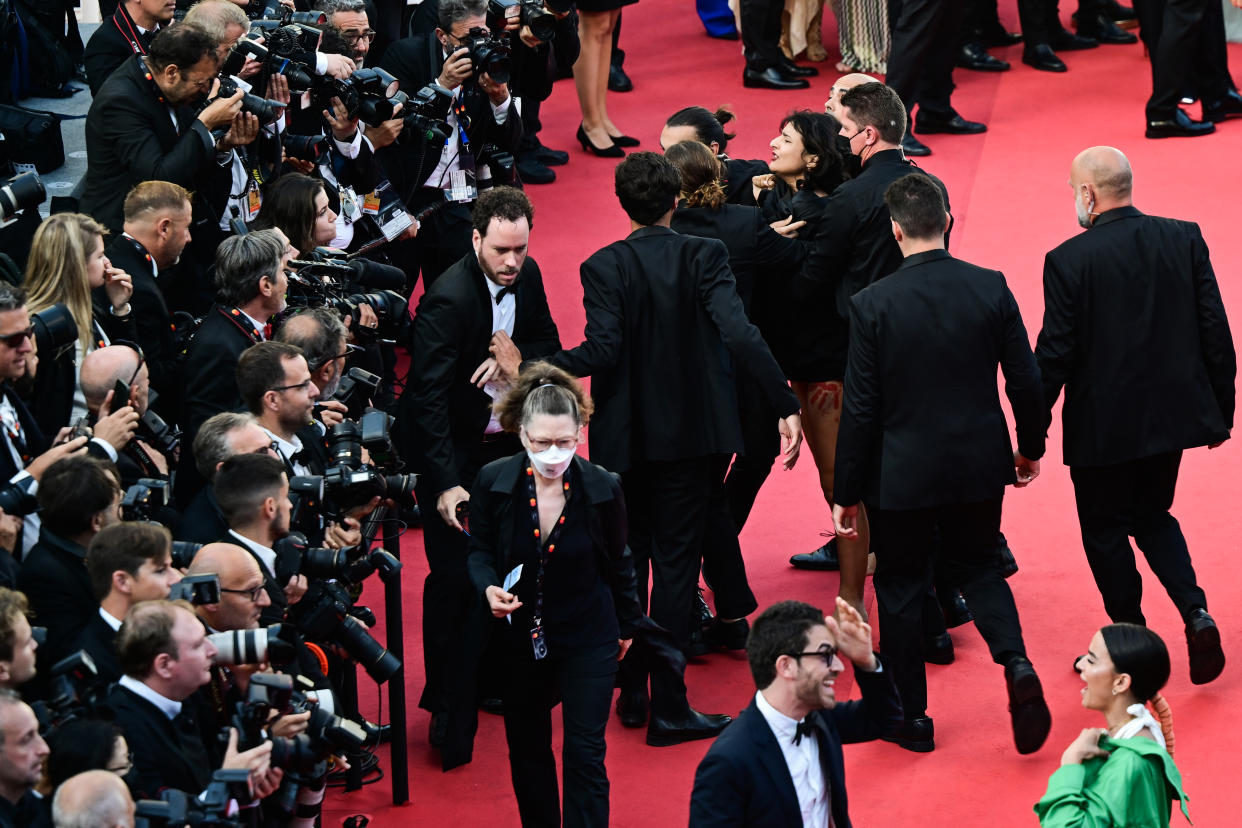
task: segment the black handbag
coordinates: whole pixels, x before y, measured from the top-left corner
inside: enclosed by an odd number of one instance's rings
[[[48,173],[64,165],[65,159],[64,145],[61,130],[61,122],[64,117],[52,112],[28,109],[14,105],[0,104],[0,131],[4,138],[4,153],[13,163],[33,165],[38,173]]]

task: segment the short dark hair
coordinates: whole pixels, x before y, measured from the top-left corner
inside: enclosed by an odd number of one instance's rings
[[[776,661],[780,656],[804,651],[809,641],[808,631],[814,626],[826,624],[823,610],[802,602],[788,600],[776,603],[762,612],[753,622],[746,645],[748,661],[757,689],[765,689],[776,679]]]
[[[25,307],[26,303],[26,294],[22,288],[4,281],[0,279],[0,312],[15,310]]]
[[[275,341],[264,341],[251,346],[242,353],[236,368],[236,380],[239,393],[244,404],[251,413],[258,416],[262,410],[262,399],[268,391],[285,384],[285,360],[304,355],[301,349],[288,343]]]
[[[302,310],[284,320],[276,336],[276,341],[289,344],[300,349],[313,373],[341,354],[341,343],[347,336],[346,329],[338,314],[328,308],[315,307]],[[289,325],[293,319],[304,319],[315,322],[313,326],[302,324]]]
[[[497,186],[484,191],[476,200],[471,214],[473,228],[479,232],[480,236],[485,236],[491,221],[494,217],[501,221],[516,222],[525,217],[529,226],[533,227],[534,208],[525,193],[513,187]]]
[[[840,123],[832,114],[807,110],[797,110],[786,115],[781,122],[781,129],[791,124],[802,139],[805,154],[817,156],[817,163],[806,171],[805,179],[811,188],[830,193],[848,177],[841,147]]]
[[[1116,672],[1129,674],[1131,679],[1131,690],[1136,698],[1144,702],[1151,700],[1167,682],[1171,673],[1170,659],[1167,648],[1161,637],[1147,627],[1131,623],[1115,623],[1103,627],[1100,631]]]
[[[719,152],[724,154],[728,141],[737,135],[724,132],[724,125],[732,121],[735,117],[733,112],[725,106],[718,107],[714,113],[701,106],[690,106],[677,111],[666,122],[666,127],[690,126],[694,129],[697,140],[704,145],[717,144]]]
[[[193,605],[185,601],[158,600],[141,602],[130,608],[115,638],[116,653],[124,674],[137,679],[143,679],[150,675],[155,660],[160,654],[167,653],[174,659],[179,658],[179,651],[172,632],[176,619],[176,609],[182,609],[195,616]]]
[[[946,216],[944,199],[939,189],[928,176],[915,171],[898,179],[886,189],[884,198],[892,219],[901,227],[903,233],[909,238],[923,240],[941,238],[945,230]]]
[[[868,82],[851,88],[843,93],[840,100],[841,107],[848,109],[850,119],[860,128],[871,126],[877,130],[884,141],[893,144],[899,144],[906,132],[908,114],[905,106],[898,95],[890,86],[877,82]]]
[[[485,16],[487,9],[486,0],[440,0],[437,15],[437,24],[439,29],[446,33],[450,33],[452,28],[455,23],[474,17]]]
[[[299,173],[286,173],[268,184],[264,191],[260,212],[251,226],[252,230],[279,228],[289,239],[291,244],[301,253],[306,253],[315,247],[312,236],[316,218],[315,201],[317,193],[324,190],[324,181]]]
[[[238,306],[246,303],[260,294],[259,282],[264,276],[274,280],[285,248],[276,232],[270,229],[250,232],[244,235],[227,237],[217,249],[215,283],[221,298],[226,304]]]
[[[0,660],[11,661],[14,654],[14,647],[16,643],[14,639],[16,622],[19,617],[27,617],[29,613],[29,603],[24,593],[13,589],[0,587]]]
[[[110,507],[120,489],[119,476],[114,464],[88,456],[80,455],[65,457],[55,462],[45,471],[38,487],[37,498],[40,508],[42,527],[63,538],[70,538],[90,531],[94,516]]]
[[[623,209],[632,220],[642,226],[652,226],[674,207],[680,191],[680,176],[676,168],[663,155],[651,152],[633,152],[618,164],[615,170],[615,192]]]
[[[95,599],[102,602],[110,592],[113,573],[119,570],[136,577],[140,567],[147,561],[163,561],[171,549],[172,536],[168,529],[161,525],[143,521],[126,521],[106,527],[91,540],[86,557],[86,565]]]
[[[152,69],[161,72],[170,65],[175,65],[184,73],[205,58],[209,58],[214,65],[217,61],[218,39],[196,24],[183,22],[159,31],[151,42],[147,56]]]
[[[117,739],[124,736],[122,729],[114,722],[93,718],[77,718],[65,722],[53,730],[47,739],[50,751],[46,761],[46,770],[51,787],[56,788],[71,777],[90,770],[107,770],[115,750]]]
[[[275,497],[284,483],[286,468],[280,460],[265,454],[241,454],[232,457],[225,461],[218,471],[213,486],[219,508],[227,524],[234,527],[254,518],[263,501],[270,497]]]

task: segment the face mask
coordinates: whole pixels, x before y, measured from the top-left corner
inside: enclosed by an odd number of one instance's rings
[[[1081,192],[1075,195],[1075,203],[1078,221],[1081,227],[1085,229],[1090,229],[1092,225],[1091,216],[1091,212],[1095,205],[1094,198],[1089,205],[1084,206],[1081,199]]]
[[[556,446],[552,446],[543,451],[536,453],[527,448],[527,453],[535,469],[541,476],[551,479],[560,478],[568,468],[575,454],[573,449],[563,449]]]

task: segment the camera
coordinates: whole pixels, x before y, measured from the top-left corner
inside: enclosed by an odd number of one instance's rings
[[[126,490],[121,503],[122,520],[129,521],[145,520],[158,522],[156,515],[160,510],[168,506],[170,499],[170,485],[168,481],[149,478],[142,478]]]
[[[8,179],[4,184],[0,185],[0,222],[7,221],[22,210],[38,206],[46,199],[46,188],[36,172],[26,172]]]
[[[316,76],[311,87],[312,105],[319,109],[332,109],[332,98],[339,99],[350,119],[356,118],[369,126],[376,126],[395,117],[396,102],[394,98],[400,88],[397,79],[385,70],[373,68],[366,68],[355,71],[348,79],[343,80],[327,76]]]
[[[7,514],[21,516],[31,514],[38,510],[38,504],[36,496],[28,491],[27,486],[22,483],[9,483],[0,488],[0,510]]]
[[[311,715],[305,732],[290,738],[272,738],[271,765],[305,777],[321,776],[326,770],[325,760],[335,753],[360,750],[368,744],[368,733],[359,725],[325,710],[309,700],[305,694],[295,689],[293,676],[277,673],[258,673],[251,676],[245,700],[237,704],[232,723],[239,733],[238,749],[244,751],[263,743],[272,710],[284,715],[310,711]]]
[[[347,407],[346,418],[357,419],[363,416],[372,398],[378,394],[381,377],[360,368],[355,367],[349,369],[344,375],[331,399],[342,403]]]
[[[302,160],[318,163],[320,158],[330,150],[327,136],[315,136],[293,135],[286,133],[282,133],[282,144],[288,156]]]
[[[287,306],[291,309],[314,307],[329,307],[335,309],[343,321],[348,319],[356,342],[363,343],[374,341],[368,337],[394,339],[400,336],[409,319],[407,300],[395,291],[385,290],[362,293],[357,290],[367,264],[365,260],[348,260],[328,252],[326,248],[317,248],[329,261],[290,260],[289,266],[294,269],[288,276]],[[377,318],[377,327],[369,329],[360,324],[362,304],[371,306]]]
[[[436,85],[429,84],[420,89],[412,97],[401,91],[394,96],[393,101],[403,105],[401,115],[404,120],[404,128],[414,133],[422,133],[425,141],[445,141],[452,137],[453,132],[446,119],[452,103],[452,93]]]
[[[43,354],[45,359],[54,359],[65,349],[74,345],[78,337],[77,325],[65,303],[58,303],[38,312],[30,314],[31,323],[35,330],[35,336],[44,342],[51,354]]]
[[[297,656],[297,648],[301,643],[301,636],[289,624],[274,624],[265,628],[228,631],[210,634],[208,638],[218,650],[213,662],[218,665],[254,665],[264,663],[270,664],[275,670],[293,665]]]
[[[220,603],[221,597],[218,575],[212,573],[185,576],[170,588],[169,600],[184,600],[196,606],[216,604]]]
[[[339,582],[317,579],[299,602],[290,607],[289,616],[307,638],[332,644],[341,648],[355,661],[363,666],[372,679],[379,683],[387,682],[401,667],[400,660],[369,634],[367,627],[375,624],[374,614],[366,607],[356,607],[345,586]],[[358,615],[365,616],[366,624],[359,620]]]
[[[500,148],[494,144],[484,144],[478,151],[477,159],[479,175],[479,185],[480,189],[497,186],[517,186],[517,175],[516,162],[512,154]],[[485,169],[487,174],[483,174]]]
[[[249,92],[244,92],[242,98],[242,112],[254,115],[262,126],[266,126],[275,122],[283,111],[286,106],[280,102],[260,97]],[[221,77],[216,99],[227,98],[237,93],[240,88],[236,80],[231,77]]]
[[[468,55],[472,65],[472,71],[477,79],[478,74],[486,72],[495,83],[505,84],[509,82],[511,67],[511,50],[506,32],[493,37],[486,29],[473,26],[461,40],[463,46],[469,50]]]
[[[498,30],[504,27],[507,10],[515,6],[520,8],[519,18],[521,25],[527,26],[535,37],[541,41],[547,42],[555,39],[555,15],[545,8],[542,0],[488,0],[488,15],[489,23]]]
[[[359,585],[368,577],[378,571],[382,580],[388,582],[402,567],[401,562],[384,550],[378,548],[367,552],[363,547],[351,547],[340,549],[318,548],[310,547],[305,534],[293,531],[276,542],[276,579],[286,581],[299,573],[311,579],[317,578],[338,580],[350,586]]]
[[[162,792],[160,800],[140,800],[135,805],[135,825],[150,828],[180,828],[184,826],[203,826],[207,828],[222,826],[240,826],[242,823],[233,803],[248,804],[253,798],[249,769],[219,770],[215,771],[207,790],[200,794],[169,789]]]
[[[32,705],[39,723],[40,732],[45,734],[71,720],[89,716],[103,700],[109,685],[99,675],[93,659],[82,649],[58,661],[51,669],[51,690],[47,698]]]
[[[180,569],[184,569],[189,567],[194,557],[204,544],[185,541],[174,540],[172,543],[171,556],[171,563],[174,568]]]
[[[319,26],[327,25],[327,17],[325,13],[312,11],[304,12],[296,11],[283,5],[277,0],[271,0],[261,8],[260,19],[268,21],[277,21],[284,25],[291,23]],[[259,11],[259,3],[251,3],[249,8]]]

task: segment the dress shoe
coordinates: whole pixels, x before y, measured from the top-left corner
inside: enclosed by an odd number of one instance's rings
[[[1009,63],[999,59],[989,54],[979,41],[966,41],[960,48],[956,62],[957,66],[971,70],[993,72],[1005,71],[1011,68]]]
[[[973,615],[961,590],[955,590],[949,602],[941,606],[946,628],[950,629],[962,626],[973,621]]]
[[[504,703],[502,699],[495,697],[484,697],[479,700],[478,705],[479,709],[494,715],[503,715],[504,711]]]
[[[818,69],[811,67],[800,66],[791,61],[787,60],[778,65],[779,71],[787,76],[797,78],[804,78],[815,77],[819,75]]]
[[[915,131],[921,134],[977,134],[985,132],[987,128],[985,124],[966,120],[954,111],[948,117],[936,115],[925,115],[921,109],[915,124]]]
[[[591,142],[585,131],[581,123],[576,136],[585,151],[589,151],[597,157],[614,158],[624,157],[625,153],[623,149],[613,144],[603,148],[598,147]]]
[[[804,79],[787,77],[777,69],[771,67],[761,70],[745,69],[743,75],[743,86],[749,88],[762,88],[788,90],[809,88],[810,84]]]
[[[1047,44],[1055,51],[1073,51],[1097,48],[1099,44],[1095,39],[1078,35],[1064,29],[1060,29],[1052,34]]]
[[[672,746],[683,742],[716,737],[732,721],[732,717],[722,714],[706,714],[687,708],[686,714],[669,719],[652,716],[648,726],[646,741],[649,746]]]
[[[1055,53],[1049,45],[1042,44],[1027,44],[1022,57],[1022,62],[1038,70],[1052,72],[1067,72],[1067,66]]]
[[[696,612],[700,628],[705,628],[713,623],[715,617],[710,607],[707,603],[703,595],[703,589],[700,587],[696,587]]]
[[[985,26],[980,34],[980,40],[986,48],[997,48],[1006,47],[1022,43],[1024,38],[1022,34],[1008,31],[997,22],[993,25]]]
[[[706,655],[711,651],[702,629],[695,629],[690,632],[684,652],[684,655],[688,658],[698,658]]]
[[[649,708],[649,698],[645,690],[639,691],[628,691],[622,688],[618,696],[616,704],[616,710],[621,723],[624,727],[631,728],[641,727],[647,723]]]
[[[553,149],[540,145],[534,154],[535,159],[546,166],[559,166],[567,164],[569,160],[569,153],[565,151]]]
[[[1114,21],[1129,20],[1136,20],[1137,16],[1133,8],[1121,5],[1117,0],[1105,0],[1102,4],[1104,14],[1108,18]]]
[[[624,148],[631,147],[635,147],[640,145],[639,139],[624,135],[614,136],[609,135],[611,139],[616,146]]]
[[[634,87],[632,81],[627,75],[619,62],[614,61],[610,64],[608,78],[607,89],[612,92],[623,93],[632,91]]]
[[[1006,680],[1010,714],[1015,745],[1020,755],[1036,752],[1045,742],[1051,727],[1051,717],[1043,695],[1041,682],[1028,659],[1019,657],[1007,664],[1004,672]]]
[[[790,557],[789,562],[793,567],[800,569],[819,571],[839,571],[839,563],[836,538],[832,537],[824,544],[811,553],[801,553]]]
[[[446,739],[448,719],[444,714],[433,713],[430,720],[428,735],[428,741],[431,746],[438,749],[442,748]]]
[[[1007,579],[1018,572],[1019,568],[1013,553],[1009,546],[1003,533],[998,533],[998,543],[997,552],[999,560],[1000,573],[1003,578]]]
[[[386,744],[391,742],[392,736],[392,728],[391,724],[378,724],[364,720],[361,726],[367,734],[367,739],[370,744]]]
[[[1172,119],[1154,119],[1148,118],[1146,126],[1145,137],[1153,139],[1172,137],[1196,137],[1213,133],[1216,125],[1210,121],[1193,121],[1183,110],[1178,109]]]
[[[524,184],[546,184],[554,182],[556,178],[555,172],[541,163],[534,157],[518,158],[516,166],[521,180]]]
[[[924,642],[924,661],[931,664],[942,665],[948,665],[954,663],[955,657],[953,642],[949,633],[945,632],[927,638]]]
[[[1193,684],[1200,685],[1211,682],[1222,673],[1225,663],[1225,656],[1221,647],[1219,630],[1211,616],[1202,608],[1197,608],[1190,613],[1186,625],[1186,635],[1189,654],[1191,680]]]
[[[933,720],[926,716],[923,716],[904,721],[901,727],[895,734],[882,737],[884,741],[892,742],[907,750],[920,753],[926,753],[934,750],[934,729]]]
[[[723,621],[718,618],[712,624],[703,630],[703,637],[709,647],[716,649],[733,650],[745,650],[750,628],[747,619],[743,618],[732,621]]]
[[[1078,31],[1079,36],[1091,38],[1103,44],[1126,45],[1137,43],[1137,36],[1122,29],[1104,15],[1099,15],[1094,26],[1086,27],[1079,24]]]
[[[1242,115],[1242,96],[1237,91],[1230,89],[1222,99],[1211,103],[1205,102],[1203,106],[1203,120],[1215,123],[1220,123],[1232,116]]]
[[[919,157],[931,155],[931,149],[917,139],[908,131],[903,137],[901,141],[901,147],[907,157]]]

